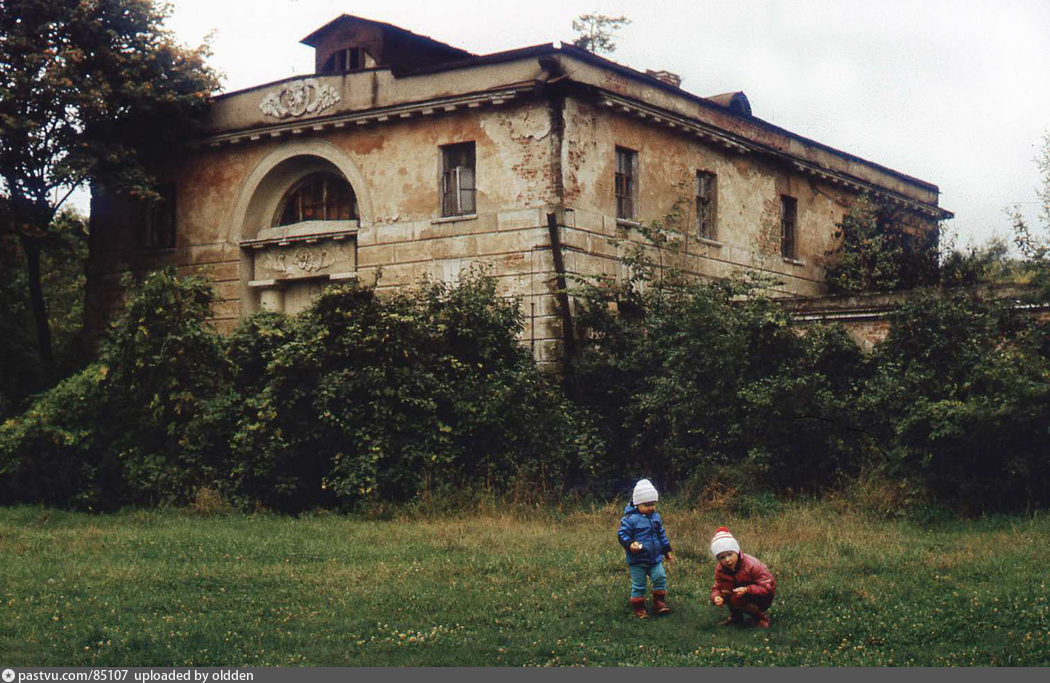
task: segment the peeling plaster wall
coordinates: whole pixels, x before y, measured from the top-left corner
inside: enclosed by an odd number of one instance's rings
[[[418,283],[423,276],[455,281],[461,271],[478,263],[498,278],[500,294],[520,298],[527,321],[524,340],[534,343],[539,360],[552,363],[559,355],[560,329],[551,293],[554,275],[545,216],[557,202],[555,165],[551,163],[551,116],[544,100],[325,132],[318,135],[199,150],[181,168],[170,171],[177,181],[177,243],[175,249],[152,253],[114,246],[135,244],[136,207],[111,199],[101,202],[92,218],[112,238],[93,263],[96,282],[110,281],[107,297],[99,291],[93,302],[97,322],[119,305],[121,272],[129,269],[138,272],[168,264],[177,265],[181,274],[201,274],[216,285],[215,325],[229,331],[242,316],[260,308],[259,296],[247,286],[252,278],[250,252],[239,245],[269,225],[280,195],[291,181],[266,183],[273,173],[268,160],[319,154],[337,167],[351,167],[359,177],[350,178],[361,201],[361,218],[356,238],[357,276],[371,285],[381,269],[380,292]],[[476,144],[477,213],[468,217],[441,217],[441,145],[468,141]],[[261,192],[273,195],[266,202],[257,197]]]
[[[566,108],[566,142],[563,157],[567,222],[572,228],[565,237],[566,244],[577,252],[575,259],[579,274],[618,273],[618,249],[608,242],[618,235],[614,187],[616,146],[637,151],[636,220],[649,224],[658,221],[665,223],[677,204],[682,214],[680,222],[673,227],[683,235],[688,258],[684,265],[692,272],[710,277],[728,277],[745,268],[775,276],[785,283],[777,290],[795,294],[822,294],[824,254],[834,246],[835,224],[842,221],[852,197],[840,190],[790,171],[785,165],[750,154],[731,152],[683,135],[570,98]],[[695,227],[695,179],[697,171],[710,171],[717,175],[717,243],[700,240]],[[780,250],[780,195],[794,196],[798,203],[798,263],[784,260]]]

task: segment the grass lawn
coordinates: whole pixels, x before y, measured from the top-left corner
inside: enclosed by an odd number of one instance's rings
[[[136,511],[100,516],[29,507],[0,508],[0,666],[492,666],[636,665],[691,666],[1050,665],[1050,520],[1045,515],[928,525],[871,518],[827,504],[786,505],[774,514],[742,518],[689,509],[670,500],[659,506],[679,561],[668,568],[670,616],[636,621],[628,609],[629,577],[616,537],[621,504],[565,513],[542,507],[525,514],[369,521],[330,513],[294,518],[265,514],[204,517],[181,511]],[[706,546],[715,527],[726,522],[747,551],[765,561],[779,581],[770,630],[718,627],[723,613],[707,603],[713,568]]]

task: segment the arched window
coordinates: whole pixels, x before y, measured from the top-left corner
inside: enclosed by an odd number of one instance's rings
[[[323,221],[352,220],[358,218],[356,196],[347,180],[333,173],[321,172],[309,175],[298,182],[286,193],[280,208],[275,226],[290,225],[307,221]]]

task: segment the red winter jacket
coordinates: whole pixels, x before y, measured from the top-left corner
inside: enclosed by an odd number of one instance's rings
[[[740,553],[735,570],[726,569],[720,562],[716,564],[713,587],[711,593],[712,600],[724,591],[730,591],[734,588],[742,586],[748,586],[748,596],[758,597],[767,596],[771,599],[775,596],[776,588],[775,578],[763,563],[750,555]]]

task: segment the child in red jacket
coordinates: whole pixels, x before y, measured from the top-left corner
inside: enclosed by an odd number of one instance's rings
[[[742,623],[744,613],[751,615],[758,628],[770,628],[771,622],[765,613],[774,599],[776,588],[775,578],[761,561],[749,555],[741,553],[739,544],[726,527],[718,527],[711,543],[711,552],[717,562],[714,575],[714,584],[711,591],[711,601],[716,607],[727,606],[731,615],[721,624],[729,625]]]

